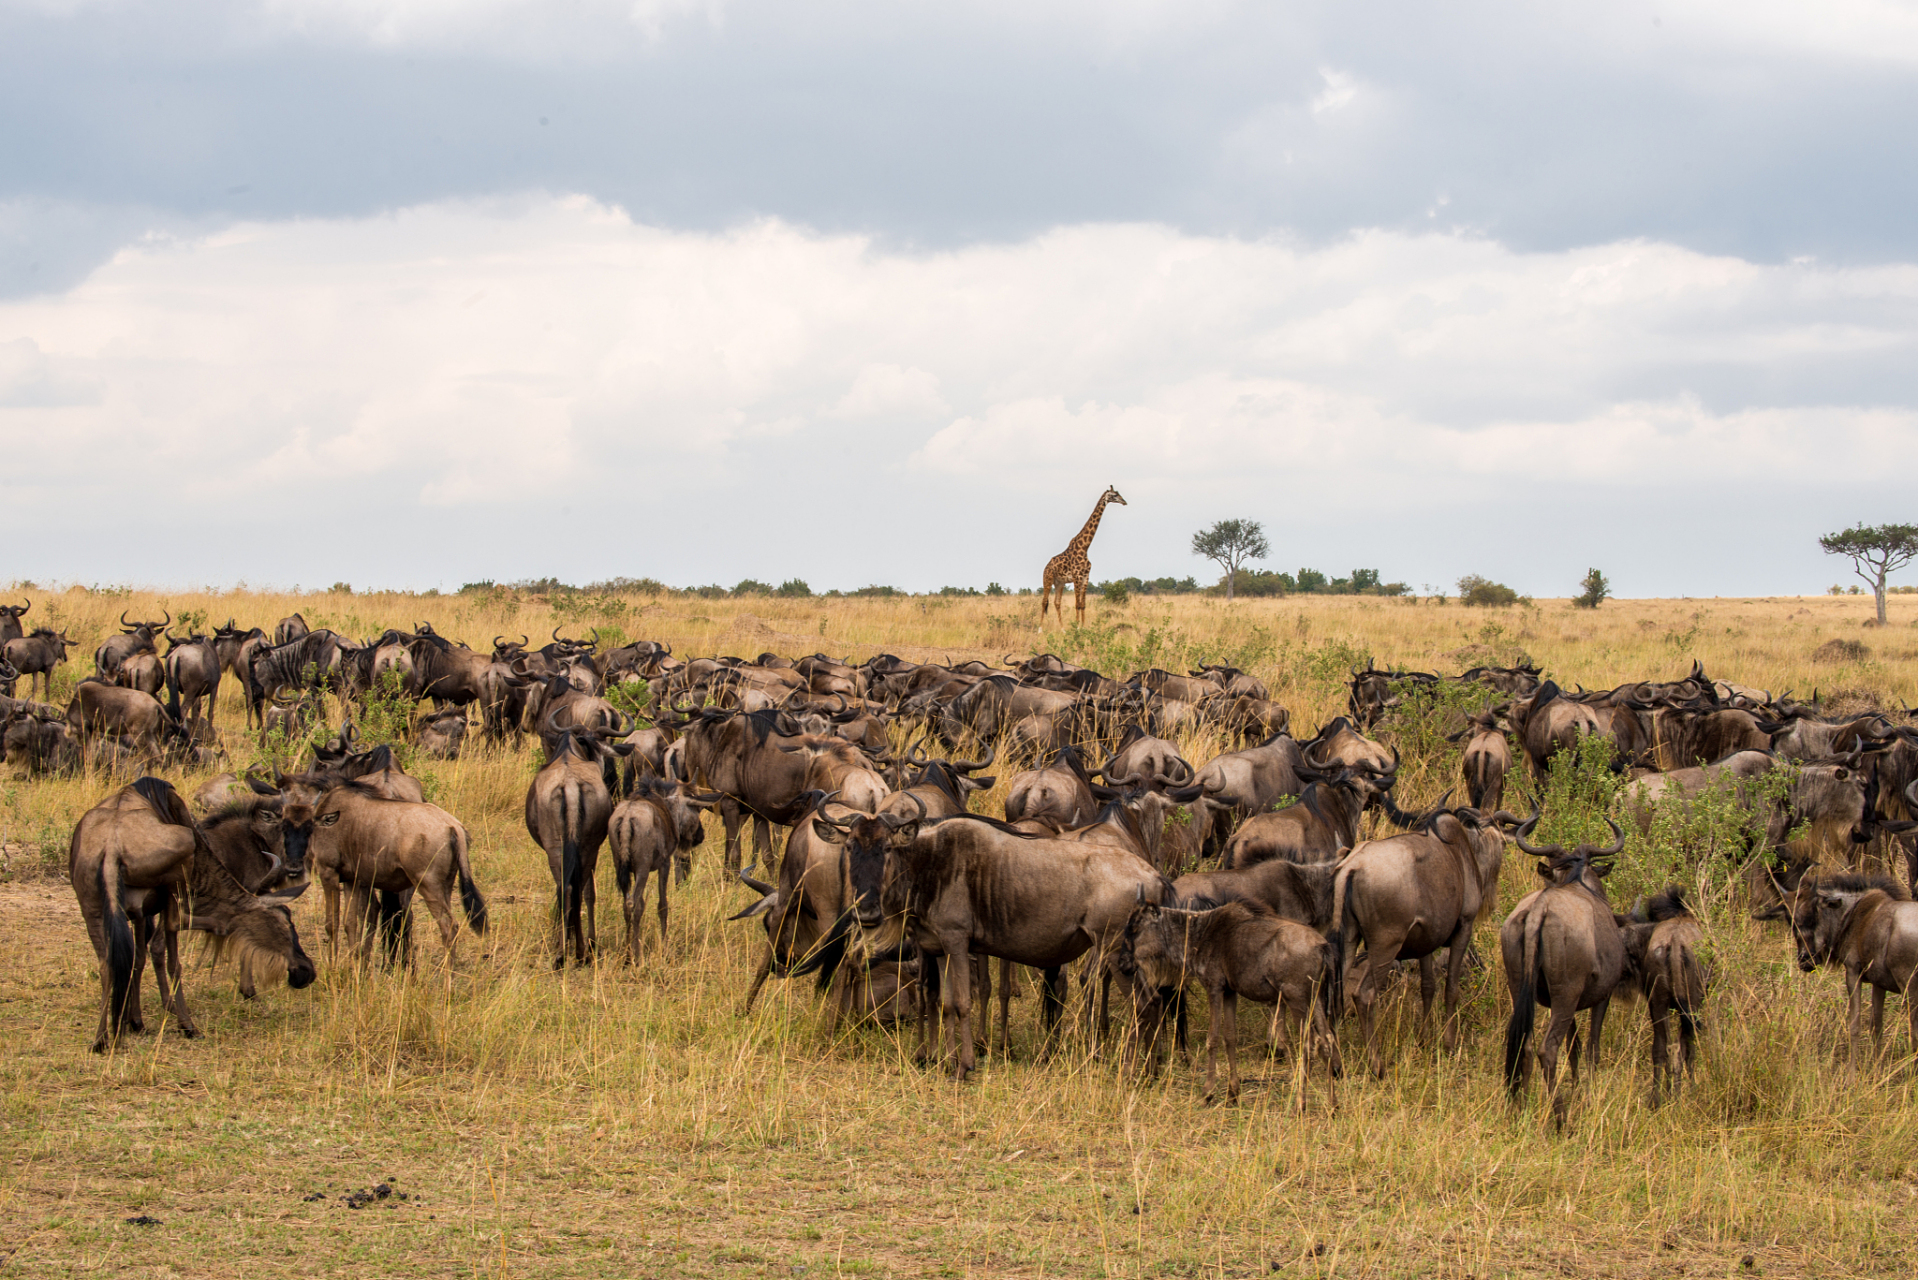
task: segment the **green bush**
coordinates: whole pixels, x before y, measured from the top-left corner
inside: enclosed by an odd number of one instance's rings
[[[1508,606],[1522,602],[1529,603],[1529,598],[1523,597],[1509,587],[1476,574],[1468,574],[1458,580],[1459,601],[1466,606]]]

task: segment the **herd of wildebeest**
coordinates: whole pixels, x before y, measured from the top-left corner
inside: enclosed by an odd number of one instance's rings
[[[1918,730],[1905,712],[1845,716],[1705,675],[1567,692],[1528,664],[1445,676],[1368,668],[1351,673],[1349,710],[1302,739],[1261,681],[1226,664],[1116,678],[1046,655],[1004,664],[677,656],[663,644],[497,638],[484,653],[421,626],[359,641],[290,616],[275,627],[174,636],[163,623],[121,621],[64,709],[10,696],[18,676],[49,683],[72,640],[47,628],[23,634],[24,605],[1,607],[6,759],[33,775],[85,766],[138,772],[219,752],[212,711],[223,675],[242,687],[250,731],[313,744],[290,773],[219,775],[187,802],[162,777],[140,776],[84,815],[71,837],[70,873],[102,971],[98,1051],[142,1025],[139,983],[150,951],[165,1007],[185,1035],[197,1033],[183,994],[178,933],[200,929],[237,956],[243,993],[265,972],[303,988],[316,976],[286,903],[319,879],[329,943],[347,942],[363,961],[409,962],[414,894],[438,924],[449,977],[461,926],[483,933],[488,916],[459,819],[428,801],[389,743],[361,743],[350,718],[376,693],[414,703],[411,752],[457,757],[470,724],[492,743],[539,738],[524,819],[555,881],[552,964],[593,962],[597,860],[610,847],[631,960],[640,960],[649,881],[666,938],[671,880],[685,878],[709,808],[723,819],[726,871],[757,896],[733,918],[765,931],[747,1010],[770,977],[814,976],[830,1020],[917,1021],[919,1054],[971,1073],[979,1043],[1009,1047],[1009,998],[1036,970],[1044,1045],[1072,1032],[1104,1045],[1117,1009],[1127,1052],[1157,1071],[1168,1044],[1185,1054],[1185,1001],[1195,984],[1209,999],[1207,1097],[1222,1048],[1237,1097],[1236,999],[1272,1005],[1272,1046],[1341,1072],[1336,1025],[1352,1013],[1372,1071],[1386,1071],[1375,1006],[1404,963],[1416,962],[1425,1029],[1444,962],[1444,1046],[1456,1048],[1460,989],[1476,926],[1492,907],[1508,842],[1535,861],[1540,883],[1503,920],[1498,943],[1513,1006],[1503,1053],[1507,1085],[1522,1092],[1536,1059],[1559,1117],[1558,1053],[1579,1069],[1578,1012],[1589,1010],[1592,1060],[1613,995],[1642,995],[1651,1013],[1654,1096],[1691,1064],[1709,978],[1700,923],[1675,887],[1617,913],[1604,881],[1631,828],[1709,795],[1746,810],[1744,883],[1755,917],[1785,922],[1801,969],[1843,966],[1854,1042],[1866,985],[1877,1039],[1885,992],[1905,993],[1918,1050],[1918,906],[1910,890],[1918,872]],[[1609,818],[1610,843],[1534,843],[1541,813],[1513,814],[1505,799],[1543,782],[1555,756],[1591,736],[1610,740],[1612,769],[1635,778]],[[1414,712],[1451,717],[1466,803],[1407,812],[1396,803],[1396,726]],[[995,759],[1011,776],[999,815],[971,812]],[[1084,1026],[1065,1021],[1068,968],[1083,958]],[[1232,746],[1209,761],[1187,761],[1175,736]],[[1362,840],[1368,810],[1404,830]],[[1900,852],[1905,879],[1864,869]],[[332,735],[329,696],[349,717]],[[771,826],[789,829],[775,864]],[[756,858],[741,866],[748,819]]]

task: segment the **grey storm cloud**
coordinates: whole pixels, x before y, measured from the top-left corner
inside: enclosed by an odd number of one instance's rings
[[[710,228],[761,215],[928,246],[1028,235],[1060,223],[1149,220],[1200,232],[1334,237],[1356,227],[1465,229],[1520,248],[1552,249],[1640,236],[1764,261],[1802,255],[1853,261],[1912,256],[1918,84],[1901,48],[1828,46],[1765,31],[1764,13],[1635,1],[1581,11],[1521,4],[977,6],[876,4],[572,7],[565,22],[532,5],[211,4],[0,5],[0,200],[16,204],[0,231],[38,270],[11,263],[0,289],[58,288],[112,247],[117,219],[74,209],[138,207],[190,226],[208,218],[358,215],[423,202],[523,189],[582,192],[657,225]]]

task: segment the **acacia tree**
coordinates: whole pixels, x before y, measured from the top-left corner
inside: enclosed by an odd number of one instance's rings
[[[1918,524],[1887,524],[1877,526],[1858,525],[1838,533],[1821,536],[1818,543],[1827,554],[1845,555],[1851,559],[1856,574],[1874,589],[1878,623],[1886,623],[1886,578],[1918,557]]]
[[[1252,520],[1230,519],[1218,521],[1210,530],[1198,531],[1193,535],[1191,548],[1193,553],[1217,562],[1225,571],[1228,601],[1233,599],[1236,573],[1247,560],[1262,559],[1269,553],[1269,547],[1260,523]]]

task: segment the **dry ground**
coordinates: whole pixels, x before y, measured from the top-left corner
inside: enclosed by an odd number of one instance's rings
[[[1249,1085],[1239,1108],[1201,1107],[1195,1072],[1177,1066],[1153,1084],[1075,1051],[1036,1061],[1033,999],[1015,1007],[1015,1051],[957,1087],[874,1028],[825,1037],[809,983],[775,983],[752,1017],[738,1012],[760,931],[723,920],[749,897],[723,882],[711,842],[675,906],[668,946],[650,934],[643,962],[553,975],[543,962],[551,883],[518,812],[532,765],[524,754],[486,753],[428,770],[435,796],[470,825],[479,879],[495,905],[496,931],[464,943],[449,997],[429,928],[411,978],[324,958],[314,901],[300,902],[300,928],[323,973],[309,990],[238,998],[229,971],[195,971],[189,989],[207,1034],[190,1043],[162,1028],[101,1059],[86,1052],[97,1013],[98,973],[58,867],[73,820],[115,784],[105,779],[0,782],[0,958],[0,1274],[1051,1275],[1911,1275],[1918,1170],[1912,1064],[1904,1044],[1851,1079],[1833,1060],[1843,996],[1835,975],[1798,975],[1782,935],[1725,906],[1708,919],[1718,974],[1701,1078],[1677,1103],[1649,1109],[1642,1009],[1615,1005],[1600,1070],[1589,1072],[1566,1133],[1553,1134],[1536,1098],[1510,1105],[1497,1078],[1505,999],[1497,973],[1477,976],[1460,1054],[1421,1045],[1396,1002],[1388,1079],[1347,1076],[1334,1100],[1315,1076],[1299,1115],[1293,1065],[1260,1058],[1261,1010],[1243,1011]],[[1857,701],[1913,701],[1918,599],[1894,599],[1891,628],[1861,629],[1870,604],[1854,599],[1611,602],[1594,616],[1555,602],[1496,612],[1368,600],[1134,602],[1044,646],[1110,668],[1232,655],[1269,680],[1306,730],[1338,708],[1348,658],[1449,670],[1526,651],[1568,684],[1680,673],[1695,654],[1715,673],[1807,695],[1815,685]],[[167,606],[268,624],[297,604],[311,621],[358,633],[425,619],[469,641],[591,625],[670,640],[680,653],[810,649],[992,657],[1039,648],[1030,598],[957,601],[599,601],[239,594],[169,597]],[[140,616],[157,598],[77,592],[39,599],[28,621],[50,616],[94,644],[122,607]],[[1448,784],[1439,760],[1407,771],[1411,799],[1430,801]],[[610,873],[602,867],[601,942],[618,946]],[[235,765],[247,761],[237,701],[221,706]],[[1507,864],[1501,909],[1523,892],[1530,867]],[[1813,659],[1833,639],[1862,641],[1869,654]],[[393,1190],[357,1208],[343,1196],[385,1181]]]

